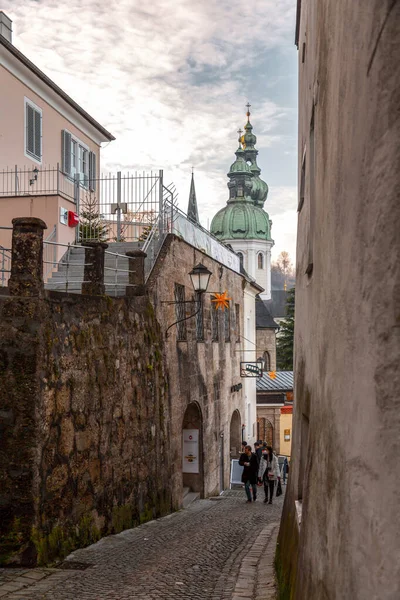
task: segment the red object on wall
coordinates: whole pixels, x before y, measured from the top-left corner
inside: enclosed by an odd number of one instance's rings
[[[78,214],[72,211],[68,211],[68,226],[71,227],[76,227],[79,223],[79,218]]]

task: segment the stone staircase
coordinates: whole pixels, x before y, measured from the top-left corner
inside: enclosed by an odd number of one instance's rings
[[[192,503],[200,498],[200,494],[196,492],[192,492],[189,487],[184,487],[183,490],[183,499],[182,508],[188,508]]]
[[[128,258],[124,256],[126,252],[139,249],[143,243],[135,242],[114,242],[109,244],[105,256],[105,268],[104,281],[106,288],[106,294],[110,296],[124,296],[129,280],[128,266],[129,264]],[[80,294],[82,291],[82,285],[84,278],[84,273],[85,251],[84,247],[75,247],[70,249],[59,262],[57,270],[51,276],[45,284],[45,288],[51,290],[64,291]],[[108,253],[110,252],[120,255],[119,257]]]

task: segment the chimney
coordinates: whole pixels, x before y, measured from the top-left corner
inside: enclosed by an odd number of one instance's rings
[[[12,43],[12,21],[8,17],[3,11],[0,11],[0,35],[4,37],[8,42]]]

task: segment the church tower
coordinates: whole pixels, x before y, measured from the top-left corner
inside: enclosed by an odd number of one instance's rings
[[[265,291],[260,295],[262,300],[267,300],[271,298],[271,250],[274,243],[271,237],[271,223],[268,213],[263,209],[268,193],[268,186],[260,177],[261,171],[257,164],[258,151],[255,147],[257,139],[253,132],[253,128],[250,122],[249,103],[244,135],[239,129],[239,146],[235,153],[236,159],[230,168],[228,175],[229,198],[226,206],[215,215],[211,224],[211,233],[221,241],[230,245],[239,255],[245,270]]]

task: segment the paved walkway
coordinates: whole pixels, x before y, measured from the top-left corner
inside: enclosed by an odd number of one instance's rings
[[[87,548],[73,552],[63,564],[64,568],[22,570],[0,569],[0,600],[9,600],[184,600],[276,600],[273,562],[283,498],[274,499],[274,505],[266,505],[261,501],[246,505],[244,491],[227,491],[220,499],[197,501],[187,509],[114,536],[110,536]]]

